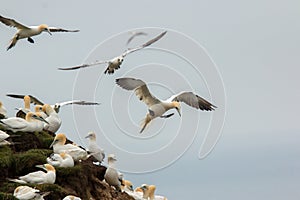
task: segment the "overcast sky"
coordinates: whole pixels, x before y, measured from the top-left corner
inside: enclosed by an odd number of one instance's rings
[[[143,183],[157,184],[157,194],[162,194],[172,200],[195,199],[299,199],[300,166],[299,155],[300,150],[299,125],[300,100],[299,83],[300,2],[291,0],[278,2],[268,0],[254,1],[182,1],[92,1],[86,2],[37,0],[26,2],[11,0],[1,4],[1,15],[12,18],[27,25],[36,25],[44,23],[54,26],[72,29],[80,29],[80,33],[55,33],[51,36],[46,33],[33,38],[36,42],[32,44],[24,40],[19,41],[16,46],[7,52],[6,48],[15,30],[4,25],[0,25],[1,82],[0,99],[8,110],[10,116],[14,115],[14,108],[22,106],[22,102],[6,97],[6,93],[31,94],[46,102],[53,103],[77,98],[102,102],[97,108],[67,107],[61,109],[62,126],[60,130],[76,143],[86,146],[87,142],[83,137],[89,129],[97,132],[99,144],[109,153],[115,153],[119,159],[117,165],[126,172],[143,167],[149,171],[149,165],[161,169],[139,174],[125,173],[125,178],[131,180],[136,187]],[[139,124],[147,112],[146,107],[129,92],[115,86],[114,79],[125,76],[134,76],[150,83],[150,90],[158,97],[163,99],[182,90],[191,90],[215,103],[218,107],[214,114],[197,111],[182,104],[182,119],[176,114],[168,120],[158,119],[151,123],[142,136],[138,134]],[[133,29],[143,29],[149,32],[148,36],[137,38],[131,45],[136,45],[158,34],[163,30],[168,30],[167,35],[155,44],[152,49],[140,51],[126,57],[121,69],[111,76],[103,76],[104,66],[72,72],[58,71],[56,67],[63,67],[110,58],[122,52],[126,47],[127,32]],[[214,117],[226,111],[225,122],[221,137],[214,149],[205,159],[199,160],[199,149]],[[139,164],[130,156],[122,156],[124,152],[135,152],[132,154],[155,152],[168,146],[173,150],[167,157],[161,156],[145,157],[145,161]],[[178,46],[182,47],[182,55],[196,65],[201,75],[194,72],[190,64],[181,57],[165,51],[159,52],[155,47],[173,51]],[[213,90],[222,79],[225,91]],[[171,148],[168,142],[181,138],[187,136]],[[190,126],[193,131],[180,131],[183,126]],[[206,66],[213,69],[209,75],[205,73]],[[195,46],[186,44],[194,40]],[[227,100],[222,99],[224,92]]]

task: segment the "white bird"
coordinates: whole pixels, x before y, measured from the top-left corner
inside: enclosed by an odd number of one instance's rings
[[[131,181],[126,180],[122,180],[122,182],[121,189],[136,200],[143,200],[143,194],[142,190],[138,191],[140,190],[134,190]]]
[[[109,60],[103,61],[97,61],[93,63],[89,64],[84,64],[79,66],[64,68],[57,68],[60,70],[73,70],[77,69],[84,68],[97,65],[106,63],[108,65],[104,73],[113,74],[115,70],[119,69],[125,57],[129,54],[144,48],[154,43],[163,37],[166,33],[166,31],[145,43],[140,46],[134,48],[130,48],[126,50],[120,55]]]
[[[81,200],[81,198],[71,195],[69,195],[63,198],[65,199],[62,200]]]
[[[58,113],[59,113],[61,107],[68,105],[98,105],[100,104],[96,102],[92,102],[81,100],[69,100],[71,101],[59,102],[58,102],[50,106]],[[24,99],[25,102],[25,96],[27,96],[29,97],[29,101],[27,98],[27,102],[33,103],[35,105],[39,105],[43,106],[45,104],[37,98],[31,95],[27,95],[11,94],[9,94],[5,95],[13,98]]]
[[[167,200],[167,198],[159,195],[155,195],[156,186],[155,185],[151,185],[143,184],[140,188],[143,192],[143,197],[144,199],[155,200]]]
[[[99,147],[96,142],[96,136],[95,132],[89,132],[87,136],[84,138],[88,138],[89,139],[89,143],[87,151],[98,161],[101,163],[105,157],[105,155],[104,150]]]
[[[158,117],[167,118],[171,117],[174,113],[167,115],[162,115],[167,111],[174,108],[177,110],[179,115],[181,116],[180,109],[181,109],[180,102],[183,102],[190,106],[201,110],[210,111],[214,110],[215,106],[203,98],[191,92],[182,92],[178,94],[172,96],[168,99],[164,101],[158,99],[152,95],[147,87],[146,83],[139,79],[129,78],[120,78],[116,80],[116,84],[124,89],[129,90],[134,90],[137,97],[147,105],[149,112],[143,122],[142,127],[140,133],[142,133],[145,128],[150,121]]]
[[[104,177],[105,181],[106,182],[111,186],[115,187],[117,189],[115,190],[121,191],[121,187],[122,179],[123,176],[116,170],[115,165],[115,161],[117,161],[116,156],[113,154],[109,154],[107,160],[108,158],[108,166],[105,173]]]
[[[74,162],[73,158],[68,154],[63,152],[58,154],[56,153],[52,154],[46,159],[48,164],[50,164],[55,167],[64,167],[62,168],[72,167],[74,166]]]
[[[14,132],[20,131],[21,132],[35,132],[35,131],[39,132],[43,130],[44,124],[45,123],[49,123],[42,118],[31,112],[28,112],[26,115],[25,119],[17,117],[12,117],[5,119],[0,120],[0,124],[2,125],[5,130],[10,130]]]
[[[4,139],[6,139],[11,136],[9,135],[3,131],[0,130],[0,146],[10,145],[12,144]]]
[[[48,123],[44,125],[43,129],[47,131],[49,131],[53,133],[56,133],[61,126],[62,122],[62,121],[59,116],[57,112],[48,104],[44,104],[41,110],[49,116],[45,118],[45,122],[46,120]]]
[[[53,147],[54,154],[55,153],[63,153],[61,152],[67,153],[72,157],[74,161],[83,160],[87,159],[89,157],[87,151],[79,147],[72,144],[65,144],[66,142],[66,138],[65,134],[61,133],[60,133],[56,135],[51,145],[50,144],[50,148]]]
[[[0,119],[3,119],[7,117],[7,111],[5,107],[4,107],[2,102],[0,100]]]
[[[32,172],[26,175],[22,176],[21,176],[17,179],[9,179],[7,180],[11,181],[23,184],[31,183],[34,184],[46,184],[44,183],[52,184],[55,182],[56,178],[56,173],[55,169],[52,165],[48,164],[43,164],[45,165],[36,165],[36,167],[46,170],[46,172],[42,171],[40,171]]]
[[[135,37],[140,36],[144,36],[149,35],[147,33],[140,31],[132,31],[128,33],[131,34],[130,38],[128,39],[126,45],[128,45]]]
[[[13,196],[20,200],[44,200],[44,197],[51,193],[49,192],[40,192],[38,189],[32,188],[28,186],[18,186],[14,191],[14,192]]]
[[[26,26],[18,22],[13,19],[6,18],[0,15],[0,21],[4,24],[8,26],[17,28],[18,29],[16,33],[12,39],[11,38],[11,42],[7,49],[8,50],[14,46],[15,46],[18,40],[26,38],[30,43],[34,43],[34,41],[32,38],[32,36],[38,35],[42,33],[43,32],[47,32],[51,35],[52,35],[51,32],[77,32],[80,30],[68,30],[60,28],[52,27],[48,27],[48,25],[44,24],[42,24],[38,26]]]

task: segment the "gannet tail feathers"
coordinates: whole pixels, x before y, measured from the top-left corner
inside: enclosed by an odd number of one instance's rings
[[[16,45],[18,38],[17,34],[16,36],[14,36],[11,40],[9,47],[8,45],[7,51]]]
[[[23,184],[27,184],[27,182],[19,179],[12,179],[8,178],[7,180],[9,180],[9,181],[18,183]]]
[[[143,120],[142,125],[142,130],[141,128],[140,133],[142,133],[148,124],[151,122],[151,118],[149,114],[147,114],[145,119]]]

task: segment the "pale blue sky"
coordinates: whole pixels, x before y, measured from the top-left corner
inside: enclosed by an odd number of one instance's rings
[[[2,3],[1,15],[13,18],[27,25],[46,23],[50,25],[73,29],[81,29],[79,33],[70,34],[58,33],[51,36],[45,33],[34,38],[36,44],[31,44],[24,40],[19,42],[14,48],[6,53],[6,47],[15,30],[2,24],[0,26],[1,79],[0,99],[9,111],[9,115],[14,115],[14,107],[20,107],[22,102],[5,97],[6,93],[32,94],[50,103],[71,99],[75,78],[78,72],[62,72],[55,69],[59,67],[68,66],[82,63],[96,46],[113,35],[132,29],[147,27],[158,27],[182,32],[195,40],[204,47],[217,66],[224,83],[227,99],[225,125],[220,139],[213,152],[206,159],[198,160],[199,148],[203,141],[205,131],[211,114],[201,114],[200,130],[188,151],[178,160],[164,169],[144,174],[125,174],[126,178],[132,180],[135,186],[145,183],[157,184],[157,193],[167,196],[170,200],[193,199],[299,199],[300,193],[297,187],[300,181],[299,142],[299,114],[300,110],[299,75],[299,64],[300,2],[291,0],[278,2],[268,0],[258,1],[184,1],[112,1],[108,2],[94,1],[85,2],[63,1],[40,1],[21,2],[12,0]],[[72,107],[62,109],[61,114],[63,124],[60,130],[76,142],[84,146],[87,142],[78,138],[86,133],[77,133],[74,125]],[[113,87],[113,80],[129,72],[130,67],[127,63],[111,78],[111,85],[98,85],[97,98],[102,104],[96,110],[101,116],[101,111],[108,107],[107,97],[102,97],[100,92],[113,89],[123,95],[130,95],[123,90]],[[137,104],[141,112],[131,113],[134,122],[139,123],[147,109],[133,97],[130,106]],[[201,96],[210,97],[201,80],[198,85],[193,87]],[[144,53],[140,52],[127,61],[136,64],[143,64]],[[165,122],[170,126],[176,126],[181,121],[177,115]],[[183,113],[191,114],[195,111],[183,105]],[[93,109],[83,108],[76,108],[88,114]],[[156,87],[151,89],[158,93],[158,97],[165,98]],[[158,120],[151,124],[154,128],[163,122]],[[104,67],[93,69],[102,75]],[[108,49],[108,54],[115,55],[113,49]],[[165,139],[173,136],[170,131]],[[87,70],[85,74],[89,74],[93,70]],[[95,94],[88,94],[89,99]],[[121,157],[118,162],[124,162]],[[136,144],[131,142],[131,147]]]

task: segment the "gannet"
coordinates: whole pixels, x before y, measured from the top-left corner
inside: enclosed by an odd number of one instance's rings
[[[63,198],[65,199],[62,200],[81,200],[81,198],[71,195],[69,195]]]
[[[74,165],[74,161],[72,157],[67,153],[61,152],[63,153],[56,154],[58,153],[54,153],[52,154],[46,159],[48,164],[50,164],[55,167],[64,167],[62,168],[73,167]]]
[[[108,166],[107,168],[104,176],[105,182],[107,182],[110,186],[114,186],[116,189],[116,190],[121,191],[122,175],[116,170],[115,165],[115,161],[117,161],[116,156],[113,154],[109,154],[107,160],[108,158]]]
[[[155,185],[151,185],[143,184],[140,188],[143,192],[143,197],[144,199],[155,200],[167,200],[167,198],[162,196],[156,195],[155,194],[156,187]]]
[[[181,116],[180,109],[181,109],[180,102],[183,102],[190,106],[201,110],[210,111],[214,110],[215,106],[206,100],[196,94],[192,92],[181,92],[178,94],[172,96],[168,99],[164,101],[158,99],[152,95],[147,87],[146,83],[139,79],[129,78],[120,78],[116,80],[116,84],[124,89],[129,90],[134,90],[137,97],[147,105],[149,112],[146,117],[143,121],[142,126],[140,133],[142,133],[147,125],[152,120],[158,117],[167,118],[171,117],[174,113],[166,115],[163,115],[165,112],[173,108],[177,110],[179,115]]]
[[[40,192],[38,189],[32,188],[28,186],[18,186],[14,191],[14,192],[13,196],[20,200],[44,200],[44,197],[51,193],[49,192]]]
[[[36,114],[41,117],[45,119],[49,116],[44,112],[43,113],[43,108],[42,110],[43,106],[41,105],[37,105],[33,108],[35,108],[35,114]]]
[[[0,120],[0,124],[2,125],[5,130],[10,130],[14,132],[20,131],[21,132],[33,132],[37,131],[39,132],[43,130],[44,124],[45,123],[49,123],[42,118],[31,112],[28,112],[26,115],[25,119],[17,117],[12,117],[5,119]]]
[[[60,28],[52,27],[48,27],[48,25],[44,24],[42,24],[38,26],[26,26],[18,22],[13,19],[6,18],[0,15],[0,21],[4,24],[8,26],[17,28],[18,29],[16,33],[12,39],[11,40],[10,44],[7,49],[8,50],[15,46],[18,40],[25,38],[31,43],[34,43],[34,39],[33,41],[32,36],[38,35],[43,32],[47,32],[51,35],[53,34],[50,32],[77,32],[80,30],[68,30]]]
[[[44,119],[48,122],[48,123],[44,125],[43,129],[47,131],[49,131],[55,134],[60,127],[62,123],[62,121],[59,116],[57,112],[48,104],[44,104],[41,110],[49,116]]]
[[[3,131],[0,130],[0,146],[10,145],[12,144],[4,139],[6,139],[11,136],[9,135]]]
[[[132,185],[131,181],[126,180],[122,180],[122,184],[121,187],[122,191],[126,192],[127,194],[131,196],[136,200],[143,200],[143,194],[142,190],[138,191],[133,189],[133,185]]]
[[[24,184],[30,183],[35,184],[42,184],[46,183],[53,184],[55,181],[56,177],[56,173],[55,169],[52,165],[48,164],[43,164],[45,165],[36,165],[36,167],[46,170],[46,172],[42,171],[38,171],[30,173],[24,176],[20,176],[19,179],[8,179],[8,180],[19,183]]]
[[[96,102],[92,102],[81,100],[69,100],[71,101],[59,102],[58,102],[50,106],[58,113],[59,113],[61,107],[68,105],[98,105],[100,104]],[[30,99],[28,100],[26,100],[35,105],[44,105],[44,103],[37,98],[31,95],[26,95],[12,94],[8,94],[5,96],[9,96],[9,97],[22,99],[26,97],[24,96],[28,96]],[[25,99],[24,100],[25,102]]]
[[[99,147],[96,142],[96,136],[95,132],[89,132],[87,136],[85,137],[89,139],[89,143],[87,151],[98,161],[101,163],[103,160],[105,156],[104,150]]]
[[[50,144],[50,148],[53,147],[54,154],[55,153],[59,153],[63,152],[67,153],[72,157],[74,161],[83,160],[87,159],[89,157],[87,151],[79,147],[72,144],[65,144],[66,142],[66,138],[65,134],[61,133],[60,133],[56,135],[51,145]]]
[[[57,68],[60,70],[73,70],[77,69],[84,68],[97,65],[106,63],[108,65],[104,73],[113,74],[115,70],[119,69],[125,57],[129,54],[144,48],[154,43],[160,39],[165,35],[167,31],[165,31],[154,38],[145,43],[140,46],[134,48],[130,48],[126,50],[120,55],[111,59],[112,60],[101,61],[97,61],[93,63],[89,64],[85,64],[78,66],[66,68]]]
[[[0,119],[3,119],[7,117],[7,111],[5,107],[4,107],[2,102],[0,100]]]
[[[130,38],[128,39],[126,45],[128,45],[134,38],[138,36],[143,36],[141,35],[145,36],[149,34],[146,33],[141,31],[132,31],[128,33],[131,34]]]

